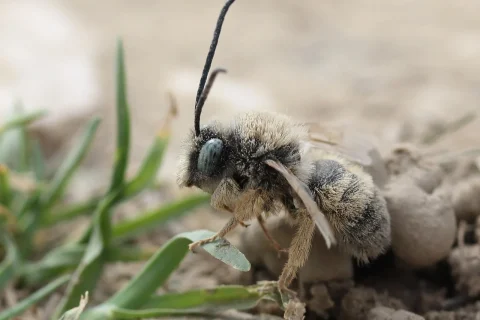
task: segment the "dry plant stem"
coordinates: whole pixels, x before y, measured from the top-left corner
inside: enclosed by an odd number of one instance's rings
[[[276,241],[273,238],[268,231],[265,225],[265,222],[263,218],[264,217],[258,216],[257,219],[266,237],[269,241],[275,250],[277,250],[279,255],[283,252],[288,254],[288,249],[282,248],[280,244]]]
[[[218,233],[213,236],[206,239],[194,242],[189,245],[189,250],[193,251],[197,246],[201,246],[205,244],[213,242],[218,239],[223,237],[229,232],[235,228],[239,223],[239,221],[235,218],[237,217],[232,217],[226,224]]]

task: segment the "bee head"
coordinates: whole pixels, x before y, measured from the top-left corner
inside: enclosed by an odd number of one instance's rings
[[[224,137],[225,135],[223,130],[217,122],[214,122],[201,128],[199,135],[192,131],[190,135],[184,142],[183,149],[183,153],[180,158],[177,174],[177,181],[180,186],[190,187],[195,186],[207,192],[213,191],[221,179],[225,171],[229,150],[227,143]]]
[[[194,130],[184,146],[185,153],[180,157],[177,179],[179,185],[188,187],[195,186],[199,187],[207,192],[218,183],[225,168],[225,163],[227,152],[227,148],[222,130],[218,124],[214,123],[200,128],[200,118],[203,107],[216,77],[220,73],[225,73],[226,69],[218,68],[213,70],[207,81],[207,77],[211,66],[225,16],[230,6],[236,0],[228,0],[223,7],[219,16],[202,74],[196,96],[194,124]]]

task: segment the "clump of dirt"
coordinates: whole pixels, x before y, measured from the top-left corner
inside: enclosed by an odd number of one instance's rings
[[[443,190],[439,189],[434,192],[430,188],[432,184],[423,184],[424,188],[420,188],[420,183],[426,181],[433,181],[429,178],[421,180],[409,175],[401,175],[393,178],[385,188],[385,197],[391,218],[392,242],[392,248],[395,255],[412,267],[428,267],[447,257],[455,240],[456,230],[456,223],[454,209],[448,196]],[[428,185],[429,189],[425,189]]]
[[[480,174],[474,176],[458,182],[453,186],[452,191],[452,198],[454,209],[458,219],[469,221],[474,221],[480,212],[480,197],[477,195],[480,195]]]
[[[425,319],[428,320],[478,320],[480,313],[480,302],[476,302],[471,304],[464,307],[459,308],[454,311],[433,311],[425,313]]]
[[[456,289],[469,297],[480,297],[480,244],[468,245],[458,247],[453,249],[449,257],[449,262],[452,267],[452,273],[456,281]]]
[[[397,310],[390,308],[382,306],[378,306],[370,310],[367,318],[370,320],[393,320],[391,319],[400,320],[422,320],[425,318],[416,314],[403,310]]]
[[[408,177],[414,181],[416,185],[427,193],[431,193],[441,184],[444,177],[443,171],[440,165],[422,156],[420,150],[412,144],[399,144],[392,149],[385,157],[385,165],[389,174],[391,179],[398,177]]]
[[[402,301],[398,299],[390,297],[387,293],[379,293],[375,290],[371,288],[361,287],[357,287],[351,289],[345,296],[342,301],[340,314],[339,317],[340,320],[359,320],[368,319],[369,312],[374,308],[380,306],[391,308],[395,310],[406,308]]]

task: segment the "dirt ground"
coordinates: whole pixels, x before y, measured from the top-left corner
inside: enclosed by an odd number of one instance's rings
[[[221,119],[228,122],[235,113],[251,109],[275,110],[302,120],[341,124],[372,135],[384,156],[394,143],[402,141],[416,142],[470,112],[479,110],[480,57],[480,2],[471,0],[461,2],[370,0],[351,1],[237,0],[228,13],[213,65],[227,68],[228,72],[215,84],[201,120]],[[79,69],[89,69],[84,79],[72,70],[72,81],[62,90],[53,79],[57,70],[36,77],[40,90],[42,82],[49,86],[47,95],[26,92],[27,102],[37,97],[50,108],[55,120],[44,124],[40,131],[53,151],[58,151],[59,145],[68,145],[68,139],[87,116],[98,113],[104,120],[86,164],[86,173],[78,179],[78,186],[89,187],[92,174],[108,174],[114,148],[114,58],[116,37],[121,36],[125,45],[133,139],[131,157],[133,169],[142,159],[167,110],[166,92],[171,91],[179,102],[179,115],[175,121],[173,139],[160,175],[172,195],[177,193],[173,170],[181,142],[193,122],[194,97],[217,16],[224,1],[125,1],[46,0],[37,2],[22,0],[18,10],[59,10],[71,23],[78,37],[61,37],[53,26],[42,29],[44,38],[30,45],[30,52],[36,52],[50,66],[55,65],[63,54],[82,58]],[[384,276],[400,269],[392,251],[370,267],[354,267],[356,286],[353,290],[349,281],[309,283],[302,289],[308,301],[332,301],[334,308],[309,302],[308,319],[335,317],[346,319],[378,319],[391,310],[407,310],[424,315],[428,319],[477,319],[480,308],[471,302],[480,294],[470,287],[472,280],[461,280],[465,266],[459,267],[454,252],[425,270],[404,270],[390,282]],[[175,290],[210,286],[223,283],[250,283],[256,280],[274,277],[264,261],[250,275],[240,275],[202,254],[188,258],[203,267],[190,270],[188,261],[170,282]],[[172,224],[141,240],[158,245],[174,233],[201,228],[218,230],[226,219],[206,209]],[[477,119],[465,129],[446,139],[438,148],[453,150],[480,146],[480,123]],[[110,274],[128,279],[140,265],[113,265]],[[105,278],[97,300],[115,291],[123,282]],[[473,266],[478,266],[478,240],[468,243]],[[4,88],[21,73],[15,69],[0,79]],[[16,5],[7,1],[0,8],[7,17]],[[240,231],[231,235],[233,244],[241,244]],[[468,292],[459,303],[454,292]],[[50,32],[59,39],[49,48]],[[11,13],[10,18],[20,26],[22,19]],[[356,310],[359,305],[362,309],[352,315],[340,309]],[[35,32],[24,29],[27,35],[35,39]],[[10,60],[6,59],[0,66],[4,71]],[[67,91],[77,98],[63,99]],[[80,188],[78,198],[87,192]],[[474,219],[470,219],[469,226],[474,229]],[[127,215],[137,210],[126,208]],[[198,282],[180,281],[197,278]],[[463,287],[455,289],[457,283],[463,283]],[[479,190],[467,185],[464,189]]]

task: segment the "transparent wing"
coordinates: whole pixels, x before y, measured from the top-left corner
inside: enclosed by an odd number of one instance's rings
[[[279,162],[272,160],[266,160],[265,163],[282,174],[304,204],[307,210],[310,214],[315,222],[317,227],[326,241],[327,248],[330,248],[331,244],[336,244],[336,240],[329,222],[328,221],[325,216],[320,210],[308,191],[307,186],[302,182],[287,168]]]
[[[327,151],[338,153],[340,154],[349,160],[364,166],[370,166],[378,155],[377,148],[373,142],[373,138],[365,134],[361,134],[344,128],[333,127],[329,127],[315,123],[307,123],[309,140],[305,141],[304,142],[308,148],[318,148]]]

